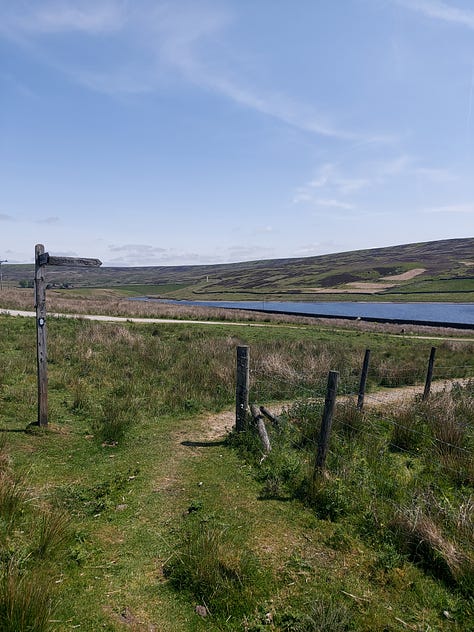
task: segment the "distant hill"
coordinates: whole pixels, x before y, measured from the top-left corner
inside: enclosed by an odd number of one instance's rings
[[[131,293],[148,294],[179,298],[193,298],[236,299],[263,297],[293,300],[404,300],[408,299],[425,300],[433,294],[437,294],[437,300],[474,300],[474,238],[463,238],[410,244],[311,257],[265,260],[229,264],[184,266],[75,268],[47,268],[47,282],[56,287],[65,284],[74,288],[121,288]],[[4,281],[8,284],[23,284],[33,278],[33,265],[2,265]]]

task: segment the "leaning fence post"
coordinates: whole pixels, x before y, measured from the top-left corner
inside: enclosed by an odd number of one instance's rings
[[[364,403],[366,384],[367,380],[369,363],[370,357],[370,349],[366,349],[362,368],[360,380],[357,407],[358,410],[362,411]]]
[[[251,404],[250,407],[251,413],[258,433],[263,446],[264,451],[267,455],[271,450],[271,445],[263,418],[263,416],[257,409],[255,405]]]
[[[338,371],[330,371],[328,375],[327,391],[326,395],[321,427],[318,439],[318,446],[315,467],[313,477],[314,479],[325,471],[325,466],[329,443],[336,397],[339,375]]]
[[[429,397],[430,393],[432,379],[433,373],[435,356],[436,352],[436,347],[432,347],[431,349],[426,378],[423,396],[422,397],[422,401],[425,401]]]
[[[237,349],[236,374],[236,428],[237,432],[244,431],[246,426],[246,418],[248,406],[249,394],[249,346],[238,346]]]

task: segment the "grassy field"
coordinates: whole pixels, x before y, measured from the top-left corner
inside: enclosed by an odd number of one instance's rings
[[[337,330],[327,326],[272,322],[269,328],[169,324],[155,325],[117,324],[50,318],[48,334],[50,427],[46,432],[30,425],[36,419],[35,342],[31,320],[0,315],[0,569],[0,615],[6,632],[25,630],[130,630],[134,631],[263,630],[299,631],[308,630],[469,630],[474,612],[472,597],[473,489],[473,385],[432,399],[431,409],[414,403],[408,411],[383,407],[359,417],[340,402],[328,467],[330,475],[316,486],[308,486],[321,407],[307,399],[323,395],[328,369],[341,371],[340,393],[355,394],[364,350],[371,347],[370,394],[376,399],[380,389],[422,382],[432,340],[388,335],[378,330]],[[226,437],[224,410],[233,407],[235,350],[240,343],[251,348],[251,400],[271,407],[277,399],[289,401],[281,430],[272,432],[273,452],[265,461],[252,435]],[[439,340],[435,378],[474,376],[473,338]],[[452,433],[439,435],[448,419]],[[433,445],[445,449],[433,460]]]
[[[279,259],[214,265],[113,268],[46,268],[47,281],[54,287],[66,286],[71,287],[121,288],[129,295],[158,295],[168,298],[220,300],[259,299],[315,301],[338,300],[397,300],[470,302],[474,300],[474,261],[472,257],[474,238],[465,238],[413,244],[303,258]],[[32,283],[34,266],[3,264],[2,268],[5,286]]]

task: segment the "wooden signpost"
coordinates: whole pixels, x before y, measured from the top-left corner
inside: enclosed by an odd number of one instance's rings
[[[50,256],[45,250],[42,244],[35,245],[35,297],[36,319],[37,345],[38,414],[38,422],[39,426],[46,427],[48,424],[48,387],[47,364],[47,345],[46,322],[46,293],[45,268],[47,265],[60,266],[77,266],[98,267],[101,265],[101,261],[97,259],[92,259]]]

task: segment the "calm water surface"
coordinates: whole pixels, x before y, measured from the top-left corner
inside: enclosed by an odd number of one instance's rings
[[[384,321],[413,322],[418,322],[438,324],[457,324],[474,327],[474,303],[379,303],[345,302],[288,302],[266,301],[164,301],[171,303],[240,309],[320,316],[380,319]],[[143,300],[154,300],[152,299],[139,299]]]

